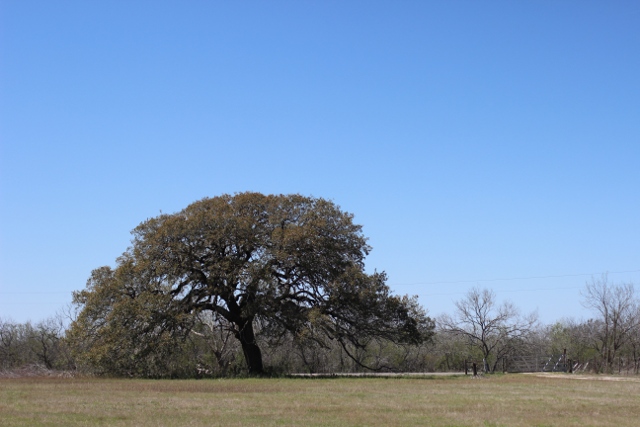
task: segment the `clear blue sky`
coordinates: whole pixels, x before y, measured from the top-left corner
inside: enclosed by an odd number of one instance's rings
[[[129,231],[143,220],[163,212],[176,212],[199,198],[249,190],[270,193],[298,193],[331,199],[356,217],[374,249],[367,261],[368,270],[386,270],[394,292],[416,294],[432,315],[453,311],[453,302],[474,286],[494,288],[499,298],[511,299],[524,313],[538,309],[543,322],[590,315],[580,306],[580,291],[591,275],[609,271],[609,281],[640,283],[640,1],[51,1],[3,0],[0,9],[0,318],[40,321],[71,301],[71,291],[83,288],[92,268],[111,264],[129,246]]]

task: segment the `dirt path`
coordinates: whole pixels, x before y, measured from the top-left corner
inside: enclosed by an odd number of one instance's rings
[[[640,382],[640,377],[636,376],[622,376],[600,375],[562,374],[564,373],[525,373],[522,375],[532,375],[537,377],[548,378],[578,380],[608,381]]]
[[[291,374],[288,376],[297,377],[438,377],[459,376],[463,376],[464,372],[431,372],[433,373],[425,372],[399,373],[387,373],[389,372],[381,373],[372,372],[370,373],[297,373]]]

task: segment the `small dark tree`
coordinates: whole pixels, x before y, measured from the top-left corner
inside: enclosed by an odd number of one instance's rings
[[[372,338],[401,342],[419,343],[432,336],[433,324],[413,298],[392,296],[385,283],[386,277],[383,273],[366,274],[363,262],[370,249],[359,225],[352,223],[352,217],[328,200],[292,195],[265,196],[257,193],[244,193],[204,199],[175,214],[164,214],[141,223],[133,232],[132,246],[119,260],[115,270],[105,267],[93,271],[86,290],[75,293],[74,301],[82,309],[70,332],[78,347],[116,364],[159,349],[170,351],[175,340],[183,339],[194,327],[199,313],[208,312],[225,320],[233,329],[233,334],[240,344],[250,374],[258,374],[264,371],[261,350],[256,340],[256,327],[258,323],[269,333],[319,334],[341,343],[344,348],[362,346]],[[113,351],[122,352],[124,357],[114,357]]]

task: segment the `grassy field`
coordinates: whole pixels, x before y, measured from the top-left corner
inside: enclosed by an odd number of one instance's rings
[[[516,426],[640,426],[640,382],[637,377],[627,381],[605,381],[597,377],[579,378],[561,375],[550,377],[512,374],[475,379],[469,377],[431,378],[246,379],[196,380],[55,379],[47,378],[0,379],[0,426],[75,426],[98,425],[123,426]]]

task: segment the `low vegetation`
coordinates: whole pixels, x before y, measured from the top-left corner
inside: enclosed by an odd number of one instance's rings
[[[618,427],[635,426],[640,418],[640,384],[635,377],[627,381],[601,381],[595,375],[578,381],[569,375],[557,374],[550,378],[521,374],[506,374],[474,379],[470,377],[430,378],[241,379],[195,380],[52,379],[46,378],[0,379],[0,418],[3,426],[97,425],[126,426],[393,426],[405,425],[446,426],[614,426]]]

